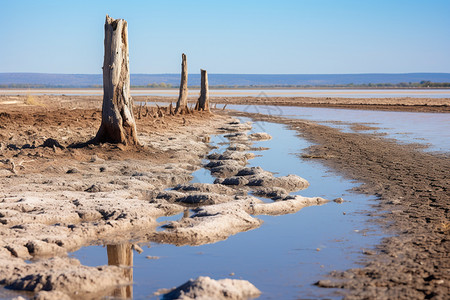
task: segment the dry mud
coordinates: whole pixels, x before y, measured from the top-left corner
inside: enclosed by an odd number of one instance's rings
[[[241,124],[237,119],[206,113],[197,113],[179,116],[169,116],[164,108],[142,109],[136,112],[139,137],[142,147],[132,148],[112,144],[90,145],[81,144],[94,136],[100,123],[100,101],[96,98],[76,99],[53,96],[25,97],[0,97],[0,266],[0,283],[10,289],[34,292],[37,299],[96,298],[113,293],[132,282],[128,269],[122,257],[127,250],[121,245],[133,242],[133,248],[139,251],[139,244],[151,241],[179,245],[200,245],[226,239],[231,235],[262,226],[257,215],[279,215],[296,212],[307,206],[324,204],[326,199],[288,195],[309,185],[307,181],[295,175],[278,177],[260,168],[247,168],[245,163],[255,155],[251,152],[253,140],[271,139],[266,133],[246,134],[252,123]],[[67,253],[91,244],[108,244],[108,254],[115,255],[118,266],[86,267],[75,259],[67,257]],[[208,287],[222,286],[223,293],[237,299],[250,297],[245,288],[247,283],[207,282]],[[200,168],[205,156],[208,160],[205,166],[218,178],[214,184],[189,183],[192,172]],[[224,134],[229,148],[223,153],[208,154],[212,149],[208,142],[210,134]],[[164,224],[157,223],[157,218],[183,212],[184,216],[179,220]],[[254,193],[275,201],[267,203],[251,195]],[[164,230],[155,230],[162,225]]]
[[[350,178],[363,183],[356,191],[378,196],[379,203],[370,214],[375,222],[379,222],[392,236],[386,239],[372,251],[365,251],[366,257],[362,262],[363,267],[330,274],[330,278],[315,283],[320,287],[346,289],[346,299],[447,299],[450,294],[450,220],[449,216],[450,202],[450,158],[448,154],[428,153],[417,149],[415,145],[402,145],[374,134],[349,133],[308,121],[231,111],[231,115],[251,117],[255,120],[282,123],[297,131],[300,136],[309,140],[315,144],[303,158],[317,159]]]

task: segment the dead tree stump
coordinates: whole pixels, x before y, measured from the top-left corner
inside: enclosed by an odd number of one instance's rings
[[[179,97],[176,106],[175,113],[179,113],[181,114],[188,113],[189,111],[187,106],[188,90],[187,86],[188,80],[187,64],[186,60],[186,56],[183,52],[182,57],[182,61],[181,80],[180,84]]]
[[[201,87],[200,96],[198,99],[197,104],[195,108],[200,111],[210,111],[209,102],[209,93],[208,78],[207,71],[202,69],[201,70]]]
[[[127,22],[122,19],[113,19],[107,15],[105,23],[104,55],[103,74],[103,90],[102,121],[101,125],[93,142],[98,143],[102,142],[121,143],[127,145],[139,145],[133,111],[133,104],[130,92],[129,50],[128,43]]]

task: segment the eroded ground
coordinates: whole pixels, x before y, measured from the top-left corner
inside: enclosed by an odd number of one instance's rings
[[[251,151],[253,141],[271,138],[266,133],[246,134],[252,123],[242,124],[231,117],[205,113],[197,113],[180,116],[170,116],[164,108],[136,110],[137,126],[142,147],[134,148],[108,144],[94,145],[79,145],[94,137],[100,123],[101,112],[96,108],[101,106],[98,98],[72,99],[65,97],[49,96],[0,97],[0,233],[2,237],[0,244],[0,283],[11,289],[31,291],[43,299],[61,299],[69,297],[95,298],[112,293],[121,296],[130,296],[129,285],[132,280],[127,268],[112,265],[95,268],[81,265],[78,260],[67,257],[67,253],[89,244],[108,244],[108,258],[123,266],[130,257],[131,248],[140,251],[139,243],[153,241],[178,245],[197,245],[219,241],[237,233],[259,227],[263,223],[256,217],[263,214],[278,215],[295,212],[306,206],[324,204],[326,199],[291,196],[290,193],[307,187],[308,181],[295,175],[279,177],[260,168],[247,168],[245,163],[255,155]],[[200,168],[205,157],[206,165],[217,178],[214,184],[189,183],[192,172]],[[210,153],[212,149],[208,142],[210,134],[223,134],[228,143],[225,153]],[[181,213],[190,208],[194,213],[164,225],[163,230],[155,230],[161,225],[156,221],[159,217]],[[249,192],[274,200],[268,203],[252,196]],[[254,290],[240,293],[256,296]],[[250,286],[245,284],[233,282],[236,286]]]

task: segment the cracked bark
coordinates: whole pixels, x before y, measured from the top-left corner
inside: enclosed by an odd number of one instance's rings
[[[119,143],[127,145],[139,145],[133,111],[133,102],[130,93],[130,82],[129,59],[127,23],[124,19],[113,19],[107,15],[105,23],[104,55],[103,74],[103,90],[102,121],[101,125],[93,142],[98,143],[104,142]]]
[[[179,96],[176,107],[175,112],[175,113],[179,113],[183,114],[189,112],[187,105],[188,91],[187,85],[188,79],[187,65],[186,60],[186,56],[183,52],[182,57],[182,63],[181,80],[180,85]]]
[[[200,111],[210,111],[209,100],[209,93],[208,78],[207,71],[202,69],[201,70],[201,87],[200,96],[197,102],[196,109]]]

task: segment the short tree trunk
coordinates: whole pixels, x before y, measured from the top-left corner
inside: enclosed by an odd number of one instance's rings
[[[188,91],[187,85],[188,81],[188,76],[187,67],[186,56],[183,52],[182,57],[182,63],[181,80],[180,85],[179,96],[176,107],[175,112],[176,113],[184,113],[189,112],[187,105]]]
[[[103,142],[120,143],[127,145],[139,145],[133,111],[133,104],[130,92],[130,82],[129,59],[127,23],[124,19],[113,19],[107,15],[105,25],[103,77],[103,89],[102,122],[99,130],[93,141],[97,143]]]
[[[210,111],[209,102],[209,93],[208,78],[207,71],[202,69],[201,70],[201,87],[200,96],[199,98],[196,106],[197,110],[208,111]]]

